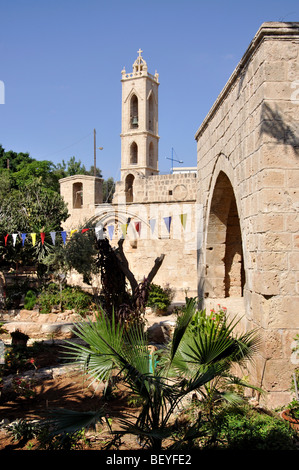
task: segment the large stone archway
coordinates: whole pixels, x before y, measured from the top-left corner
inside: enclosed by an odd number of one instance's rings
[[[206,256],[206,277],[204,297],[212,298],[243,297],[244,286],[245,282],[244,261],[241,232],[240,224],[237,206],[233,188],[227,176],[221,171],[217,179],[213,192],[207,223]]]

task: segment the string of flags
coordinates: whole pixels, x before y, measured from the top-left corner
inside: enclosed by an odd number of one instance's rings
[[[4,243],[7,247],[9,238],[11,235],[12,239],[13,246],[15,246],[19,236],[22,242],[22,246],[24,246],[26,240],[31,239],[32,246],[35,246],[37,242],[37,238],[39,234],[42,245],[44,245],[46,237],[46,232],[34,233],[24,233],[16,232],[18,233],[6,234],[4,237]],[[57,234],[60,234],[62,240],[64,245],[66,244],[68,236],[72,237],[79,229],[73,229],[68,231],[65,230],[61,231],[51,231],[49,232],[53,245],[55,245],[57,238]],[[104,238],[103,228],[100,224],[100,226],[92,228],[83,228],[80,232],[84,233],[90,230],[94,230],[99,237]],[[170,233],[172,218],[171,216],[163,217],[163,219],[168,233]],[[110,240],[112,240],[115,232],[115,225],[111,224],[107,226],[108,233]],[[136,233],[140,236],[141,234],[141,227],[142,223],[139,221],[135,221],[137,222],[133,222]],[[130,224],[126,223],[120,225],[121,230],[124,237],[127,235],[128,228],[131,223]],[[180,217],[181,224],[185,230],[187,218],[187,214],[181,214]],[[156,225],[156,219],[150,219],[149,224],[152,234],[154,233]]]

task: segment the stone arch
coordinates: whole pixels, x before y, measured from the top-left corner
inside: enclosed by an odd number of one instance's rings
[[[134,175],[130,173],[130,174],[127,175],[125,181],[125,187],[126,203],[130,203],[133,202],[134,197],[133,194],[133,187],[134,179],[135,179]]]
[[[206,271],[205,296],[212,298],[237,297],[242,297],[245,283],[245,275],[241,228],[236,199],[232,185],[226,174],[221,170],[216,180],[212,196],[207,222],[206,249]]]
[[[131,143],[130,148],[130,164],[134,164],[134,165],[138,163],[138,146],[135,141]]]

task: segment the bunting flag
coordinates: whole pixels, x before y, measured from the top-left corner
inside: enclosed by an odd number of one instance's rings
[[[186,226],[187,214],[181,214],[180,217],[181,223],[184,229],[185,229]]]
[[[64,245],[66,243],[66,239],[67,235],[66,231],[62,231],[61,234]]]
[[[22,233],[21,235],[22,241],[22,245],[23,247],[26,239],[26,233]]]
[[[139,222],[135,222],[135,228],[136,232],[140,235],[141,227],[141,223]]]
[[[52,231],[50,233],[53,245],[55,245],[56,237],[56,232]]]
[[[171,218],[172,217],[164,217],[164,221],[167,228],[168,232],[170,232]]]
[[[114,227],[115,226],[112,225],[108,226],[108,229],[110,240],[112,240],[114,231]]]
[[[44,244],[45,238],[45,233],[43,232],[40,233],[41,239],[42,244]]]
[[[35,246],[36,242],[36,233],[31,233],[31,237],[33,246]]]
[[[95,231],[96,237],[99,241],[100,238],[102,240],[104,238],[104,234],[103,227],[104,226],[100,225],[96,227],[95,226]],[[89,229],[84,229],[87,230]]]
[[[15,246],[17,237],[19,235],[17,233],[13,233],[12,235],[13,239],[13,246]]]
[[[13,246],[17,245],[16,244],[17,238],[20,234],[22,241],[22,246],[24,246],[27,238],[30,234],[32,241],[32,245],[35,246],[36,242],[37,233],[18,233],[6,234],[4,237],[5,246],[9,245],[8,244],[9,237],[11,234],[13,241]],[[61,231],[57,232],[53,231],[49,232],[52,240],[53,245],[55,245],[57,233],[60,233],[65,246],[68,234],[72,237],[74,233],[78,232],[78,229],[73,229],[68,231]],[[102,239],[106,236],[104,227],[100,222],[97,227],[94,228],[97,239]],[[172,216],[163,217],[164,222],[169,234],[170,230],[172,221]],[[112,224],[107,227],[110,240],[112,240],[114,235],[116,225]],[[187,216],[186,212],[179,215],[180,221],[184,229],[186,228]],[[152,235],[155,231],[157,219],[153,218],[148,221],[151,229]],[[135,229],[139,236],[140,236],[142,225],[142,221],[135,221],[134,224]],[[129,224],[120,224],[121,231],[124,238],[125,238],[128,232],[128,228]],[[45,232],[40,232],[41,241],[44,246],[46,234]],[[79,229],[82,234],[94,229],[88,228]]]
[[[156,220],[155,219],[151,219],[149,222],[151,228],[151,232],[153,233],[155,228],[156,222]]]
[[[126,236],[127,232],[128,224],[122,224],[121,227],[122,232],[124,237]]]

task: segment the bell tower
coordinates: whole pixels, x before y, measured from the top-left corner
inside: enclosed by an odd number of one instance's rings
[[[121,180],[126,183],[128,179],[133,180],[138,176],[148,176],[158,174],[158,144],[159,140],[158,129],[158,95],[159,77],[157,71],[154,76],[149,73],[147,65],[141,54],[143,51],[139,49],[138,56],[133,65],[133,69],[132,73],[127,73],[124,68],[122,71],[122,119],[121,142]]]

